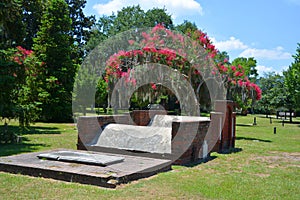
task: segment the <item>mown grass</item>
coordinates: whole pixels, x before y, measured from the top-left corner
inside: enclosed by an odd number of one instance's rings
[[[191,167],[173,166],[173,170],[168,172],[159,174],[150,178],[140,180],[121,186],[114,190],[101,188],[95,186],[83,185],[75,183],[69,183],[47,179],[4,173],[0,173],[0,193],[1,199],[300,199],[300,122],[299,117],[294,124],[287,124],[283,127],[280,120],[273,119],[271,125],[269,119],[255,114],[257,125],[253,127],[253,114],[246,117],[237,116],[237,133],[236,148],[241,148],[239,152],[228,154],[222,154],[212,153],[213,159],[208,162]],[[72,124],[43,124],[39,123],[35,125],[38,134],[29,133],[24,135],[23,144],[7,145],[1,145],[0,150],[0,156],[58,148],[75,148],[77,134]],[[277,134],[273,134],[274,126],[277,130]]]
[[[23,130],[23,134],[21,134],[22,138],[22,142],[19,144],[0,144],[0,156],[6,156],[21,153],[31,152],[38,151],[47,150],[57,148],[64,148],[75,149],[77,141],[77,132],[74,124],[68,124],[50,123],[52,124],[44,123],[36,123],[28,129]],[[17,122],[13,121],[9,123],[9,127],[10,131],[20,132],[19,127],[17,127]]]

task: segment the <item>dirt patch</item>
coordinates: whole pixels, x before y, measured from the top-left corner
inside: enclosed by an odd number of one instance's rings
[[[254,160],[263,162],[267,163],[269,168],[284,168],[289,167],[291,166],[296,167],[300,167],[300,153],[298,152],[294,152],[290,153],[286,152],[279,152],[273,151],[268,153],[272,154],[268,156],[258,156],[252,159]],[[283,166],[284,164],[284,167]]]
[[[292,161],[300,162],[300,152],[294,152],[290,153],[286,152],[279,152],[274,151],[270,152],[270,154],[274,154],[282,158],[283,156],[285,160]]]
[[[270,176],[270,174],[256,173],[257,174],[252,174],[258,177],[265,178]]]

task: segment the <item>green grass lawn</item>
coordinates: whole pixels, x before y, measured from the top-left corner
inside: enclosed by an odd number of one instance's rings
[[[9,174],[0,172],[0,199],[124,199],[246,199],[300,199],[300,119],[295,119],[297,123],[281,125],[281,121],[274,118],[271,125],[269,119],[256,114],[257,126],[253,126],[253,114],[246,117],[237,116],[237,133],[236,148],[242,148],[239,152],[228,154],[221,154],[213,153],[214,160],[191,167],[173,166],[173,170],[168,172],[120,186],[113,190],[93,186],[70,183],[48,179]],[[72,124],[51,124],[37,123],[24,137],[22,144],[6,145],[0,144],[0,156],[59,148],[76,148],[77,132]],[[273,133],[274,127],[278,128],[277,133]]]

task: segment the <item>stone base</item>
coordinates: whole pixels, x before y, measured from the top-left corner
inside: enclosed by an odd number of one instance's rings
[[[66,162],[61,162],[53,160],[39,159],[37,156],[42,153],[51,153],[59,151],[67,151],[64,149],[52,150],[52,151],[29,153],[10,156],[0,158],[0,171],[18,174],[21,174],[39,177],[49,178],[71,182],[75,182],[105,187],[114,188],[119,184],[125,183],[142,178],[148,177],[161,172],[167,171],[171,169],[171,160],[150,158],[106,153],[98,153],[92,152],[95,154],[110,156],[124,157],[124,161],[119,163],[112,164],[106,167],[104,166]],[[77,150],[73,152],[83,153],[87,151],[80,151]]]

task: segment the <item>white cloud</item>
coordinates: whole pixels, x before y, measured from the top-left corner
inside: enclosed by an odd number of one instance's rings
[[[204,14],[203,9],[200,4],[194,0],[151,0],[153,1],[145,0],[126,0],[128,1],[120,0],[112,0],[107,3],[103,4],[96,4],[92,7],[98,12],[99,15],[111,15],[113,11],[115,13],[120,10],[124,7],[130,6],[137,5],[139,4],[144,11],[154,8],[161,8],[165,7],[170,14],[172,14],[172,17],[184,17],[190,15],[196,15],[194,14],[202,15]]]
[[[221,51],[239,50],[242,50],[248,48],[248,46],[246,45],[238,39],[237,39],[234,37],[230,37],[229,40],[223,41],[216,41],[216,39],[214,38],[212,38],[212,41],[215,46]]]
[[[252,48],[248,46],[238,39],[232,36],[228,40],[222,41],[218,41],[214,38],[211,39],[216,48],[221,51],[244,50],[239,54],[239,57],[253,57],[257,59],[263,58],[261,59],[277,60],[281,60],[290,59],[293,57],[292,56],[289,52],[285,52],[283,47],[279,46],[273,49],[260,49]]]
[[[256,65],[256,68],[258,72],[259,76],[263,76],[265,72],[266,73],[271,72],[275,72],[276,74],[283,75],[283,71],[286,71],[288,68],[288,66],[272,67],[267,67],[262,65],[258,65],[257,67]]]
[[[256,67],[256,68],[258,72],[259,75],[263,75],[265,73],[274,71],[271,67],[261,66],[263,65],[259,65],[257,66]]]
[[[283,75],[283,71],[285,71],[290,67],[288,66],[283,66],[279,67],[279,69],[277,71],[279,75]]]
[[[283,47],[279,46],[275,48],[277,49],[275,50],[279,51],[283,51],[285,49]]]
[[[278,47],[274,49],[262,49],[248,48],[243,51],[239,56],[242,57],[251,57],[267,59],[274,60],[280,60],[291,59],[291,54],[287,52],[286,51],[285,53],[283,48],[279,46],[280,47]]]
[[[122,8],[124,6],[125,2],[120,0],[114,0],[112,1],[111,1],[105,4],[95,4],[93,7],[93,9],[95,9],[99,15],[111,15],[113,11],[115,13]]]

